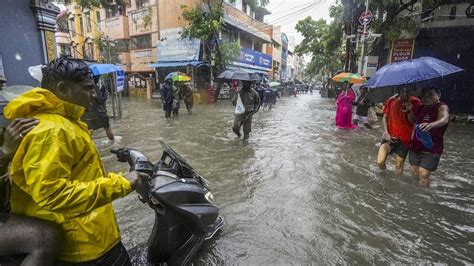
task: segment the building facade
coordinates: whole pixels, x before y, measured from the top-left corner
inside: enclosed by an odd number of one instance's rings
[[[44,64],[55,58],[56,52],[56,48],[54,34],[56,27],[56,17],[61,10],[50,1],[11,0],[0,1],[0,39],[0,78],[5,79],[8,86],[15,85],[22,85],[39,86],[39,82],[31,77],[28,72],[28,67],[41,64]]]

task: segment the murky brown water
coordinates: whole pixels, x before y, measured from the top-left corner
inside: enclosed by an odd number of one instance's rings
[[[142,99],[123,99],[124,120],[112,124],[116,134],[123,137],[121,143],[106,144],[104,132],[96,134],[95,138],[109,171],[126,170],[127,166],[116,162],[109,152],[111,147],[127,146],[141,150],[151,159],[158,160],[161,154],[157,140],[164,140],[185,158],[209,181],[221,213],[226,220],[226,227],[214,240],[206,245],[195,260],[196,264],[330,264],[431,263],[474,264],[474,178],[473,125],[451,124],[446,135],[446,152],[442,157],[440,168],[434,175],[430,189],[419,187],[416,180],[409,176],[408,165],[404,177],[394,173],[392,159],[388,171],[379,172],[374,164],[381,133],[380,129],[348,131],[334,130],[334,102],[316,94],[280,99],[275,110],[258,113],[254,118],[253,132],[249,141],[236,140],[230,129],[232,122],[232,109],[228,101],[211,106],[196,106],[194,115],[183,114],[177,119],[165,120],[161,105],[156,101],[149,102]],[[151,209],[139,201],[134,193],[114,203],[124,242],[136,263],[144,261],[144,248],[153,225],[154,215]]]

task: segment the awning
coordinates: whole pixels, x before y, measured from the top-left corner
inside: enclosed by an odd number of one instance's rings
[[[224,14],[224,21],[230,25],[244,31],[261,39],[268,43],[272,42],[271,37],[266,34],[260,30],[250,25],[240,21],[233,17],[227,14]]]
[[[87,65],[92,72],[94,76],[96,76],[111,73],[121,71],[123,71],[122,67],[116,65],[110,64],[98,64],[95,63]]]
[[[189,66],[193,66],[197,67],[204,66],[209,66],[209,64],[208,62],[196,61],[165,61],[163,62],[159,62],[152,64],[148,65],[149,67],[156,68],[170,67]]]
[[[240,65],[235,65],[231,64],[233,65],[229,65],[225,68],[230,69],[244,69],[252,72],[255,73],[267,75],[270,70],[266,71],[249,67],[247,67]]]

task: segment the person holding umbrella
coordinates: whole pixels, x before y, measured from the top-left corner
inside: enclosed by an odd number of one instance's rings
[[[423,107],[418,108],[412,101],[405,101],[405,108],[400,110],[406,113],[409,121],[416,122],[414,133],[413,126],[409,127],[410,134],[408,134],[410,143],[405,143],[410,149],[410,155],[409,159],[412,166],[413,174],[419,177],[421,185],[428,185],[429,181],[430,173],[436,170],[443,150],[443,140],[449,117],[449,111],[447,105],[439,101],[440,95],[439,89],[432,87],[427,87],[422,92],[422,99]],[[387,65],[379,69],[366,84],[367,87],[375,89],[372,92],[383,94],[389,87],[398,86],[417,85],[438,80],[450,75],[464,71],[463,69],[433,57],[421,57],[415,59],[398,62]],[[385,167],[385,162],[379,151],[378,163],[381,168]],[[384,133],[384,139],[390,142],[392,135]],[[405,97],[401,93],[399,97]]]
[[[353,129],[357,128],[357,125],[352,124],[352,104],[355,100],[356,96],[350,84],[347,81],[342,84],[342,90],[337,99],[336,104],[336,109],[337,107],[335,122],[336,120],[336,126],[341,129]]]
[[[381,144],[379,148],[377,159],[377,163],[380,169],[386,169],[386,161],[388,154],[396,153],[395,166],[397,172],[402,173],[405,161],[410,145],[410,141],[413,130],[413,120],[408,114],[413,111],[416,112],[421,106],[421,101],[416,97],[408,95],[413,89],[404,87],[404,88],[399,89],[397,94],[388,99],[384,105],[383,114],[383,126],[384,132],[383,132]]]
[[[244,80],[242,83],[242,88],[236,95],[232,100],[233,105],[236,107],[239,96],[246,111],[242,114],[235,114],[234,120],[234,124],[232,128],[233,132],[237,135],[238,139],[241,136],[240,129],[243,125],[244,139],[248,139],[251,131],[252,118],[255,113],[259,111],[260,105],[260,98],[257,92],[252,88],[252,82],[248,80]]]
[[[171,113],[173,109],[173,81],[170,79],[166,79],[160,90],[161,96],[161,100],[163,105],[163,109],[165,112],[165,118],[169,118],[171,117]]]

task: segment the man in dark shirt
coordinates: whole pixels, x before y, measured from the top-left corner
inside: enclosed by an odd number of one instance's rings
[[[367,129],[372,129],[372,126],[369,124],[368,119],[368,110],[372,105],[372,104],[368,98],[367,95],[368,92],[367,87],[361,87],[360,90],[360,94],[356,101],[352,104],[356,106],[356,115],[355,115],[353,120],[353,124],[358,125],[359,121],[363,123]]]
[[[242,114],[235,114],[233,129],[234,133],[235,133],[239,139],[241,135],[240,133],[240,129],[243,125],[244,139],[248,139],[251,131],[251,127],[253,114],[259,110],[260,106],[260,98],[258,94],[255,90],[251,88],[251,81],[243,81],[243,85],[241,90],[235,96],[232,101],[234,106],[236,106],[238,96],[240,95],[243,104],[245,108],[245,112]]]

